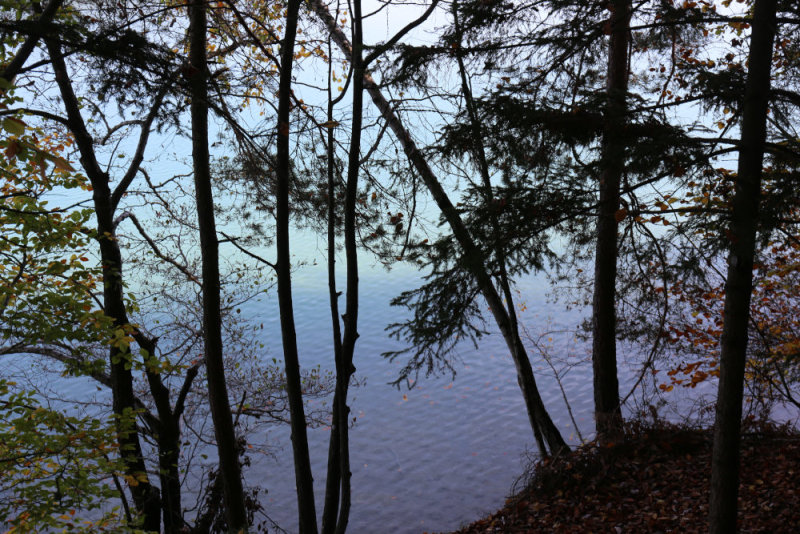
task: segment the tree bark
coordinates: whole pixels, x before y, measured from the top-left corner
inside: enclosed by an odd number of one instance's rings
[[[138,510],[145,518],[145,525],[148,530],[159,530],[158,515],[163,515],[164,533],[176,532],[183,526],[180,480],[178,465],[180,450],[180,438],[179,419],[183,408],[177,405],[174,411],[170,405],[168,390],[157,373],[145,371],[159,418],[150,422],[157,432],[161,489],[161,499],[154,502],[152,495],[145,493],[145,500],[148,511]],[[112,244],[110,252],[107,245],[100,250],[104,265],[113,264],[116,255],[121,266],[121,254],[116,240],[114,215],[118,204],[142,160],[151,125],[167,89],[160,91],[145,121],[137,150],[128,171],[112,194],[109,186],[97,185],[103,182],[110,183],[110,178],[102,171],[97,163],[91,138],[82,122],[62,58],[58,62],[63,69],[55,71],[65,73],[59,76],[69,120],[80,149],[87,174],[93,184],[93,189],[103,200],[99,204],[95,201],[95,211],[101,210],[109,215],[97,219],[103,221],[102,229],[98,224],[98,235],[107,235]],[[155,354],[155,342],[135,329],[132,334],[138,345],[150,355]],[[115,307],[118,318],[116,324],[130,326],[124,304]],[[104,302],[123,299],[121,289],[103,297],[106,314],[109,308]],[[104,279],[118,277],[119,281],[114,283],[121,287],[122,269],[118,268],[104,275]],[[196,368],[188,371],[184,388],[188,388],[197,372]],[[113,392],[121,377],[114,381],[109,374],[109,385]],[[131,488],[138,509],[141,498]],[[134,396],[132,405],[139,410],[142,406]],[[127,395],[122,392],[116,406],[124,404],[121,399]],[[111,357],[118,360],[121,356],[118,350]],[[152,487],[151,493],[158,497],[158,490]],[[138,469],[144,469],[144,463],[138,463]],[[135,477],[138,470],[127,473]],[[107,220],[112,221],[109,231]],[[131,447],[132,440],[126,446]]]
[[[279,84],[277,147],[276,240],[277,256],[276,269],[278,296],[287,390],[290,411],[292,439],[300,530],[301,534],[316,534],[317,530],[313,483],[306,428],[292,298],[289,229],[290,148],[289,139],[292,82],[293,54],[296,33],[300,0],[288,0],[284,39],[281,44],[281,68]]]
[[[164,533],[171,534],[179,532],[183,526],[183,519],[181,501],[181,480],[179,471],[180,443],[180,417],[182,409],[179,405],[174,411],[171,405],[169,389],[165,386],[159,374],[148,369],[145,360],[146,376],[158,417],[156,429],[156,438],[158,449],[159,479],[161,486],[161,499]],[[134,337],[138,345],[152,358],[156,352],[156,342],[140,332],[135,332]],[[188,388],[197,373],[197,368],[191,368],[187,373],[184,388]]]
[[[10,82],[17,76],[35,48],[41,35],[35,34],[27,37],[11,61],[7,64],[0,77]],[[63,3],[64,0],[51,0],[39,14],[38,25],[44,25],[50,23],[53,19],[56,13]]]
[[[476,245],[466,226],[435,175],[408,132],[370,75],[366,71],[363,77],[364,87],[399,142],[411,164],[419,174],[444,216],[461,248],[465,264],[476,280],[510,351],[517,371],[518,382],[523,394],[532,428],[539,428],[553,455],[570,450],[545,408],[538,390],[526,350],[505,309],[502,300],[486,270],[487,263],[483,253]],[[348,58],[352,57],[352,47],[320,0],[310,0],[309,5],[326,26],[333,39]]]
[[[325,496],[322,520],[322,533],[327,534],[335,532],[340,500],[341,475],[340,466],[340,439],[337,431],[339,418],[338,380],[342,359],[342,341],[336,280],[336,206],[334,128],[328,128],[327,135],[327,253],[327,259],[329,294],[329,303],[333,334],[334,359],[337,376],[337,390],[334,394],[331,431],[329,443]],[[331,62],[328,62],[328,98],[327,121],[332,124],[334,120],[333,112],[335,104],[331,94],[331,84],[330,80],[332,73]]]
[[[359,286],[357,253],[356,214],[360,160],[361,133],[363,118],[363,85],[364,65],[362,55],[363,42],[361,6],[361,0],[353,0],[353,52],[351,60],[353,64],[352,85],[353,110],[348,160],[348,168],[345,197],[344,234],[346,265],[346,311],[343,317],[344,325],[341,353],[341,360],[337,366],[336,390],[334,397],[337,419],[332,430],[338,434],[340,467],[339,471],[341,487],[340,492],[341,499],[335,533],[344,534],[348,525],[351,501],[351,477],[349,447],[349,421],[350,409],[347,402],[350,379],[355,370],[353,360],[356,340],[359,336],[357,329],[358,322]]]
[[[110,177],[100,166],[96,158],[93,140],[80,113],[80,107],[69,76],[60,45],[54,40],[46,38],[46,44],[66,113],[70,130],[74,136],[80,155],[80,161],[92,186],[94,209],[97,222],[97,240],[99,245],[104,284],[103,295],[104,314],[112,319],[115,328],[128,328],[129,324],[125,307],[122,277],[122,257],[115,232],[114,215],[116,204],[110,186]],[[132,416],[136,409],[132,373],[130,367],[131,353],[116,346],[110,346],[109,357],[113,412],[116,420],[116,428],[130,489],[137,511],[143,518],[142,526],[145,530],[160,531],[161,506],[158,488],[152,485],[147,474],[138,432]],[[153,115],[152,111],[145,129],[149,129]],[[144,132],[140,147],[147,137]],[[137,149],[137,158],[144,151]],[[134,161],[134,165],[138,167],[140,161]]]
[[[607,98],[601,154],[602,171],[599,182],[599,208],[595,256],[595,268],[592,319],[592,354],[594,385],[595,419],[598,440],[602,442],[616,437],[621,431],[621,417],[616,355],[616,276],[618,252],[617,241],[621,178],[624,172],[625,152],[626,95],[628,87],[628,60],[631,7],[631,0],[616,0],[610,5],[611,13],[609,22],[610,34],[607,80]]]
[[[776,30],[776,0],[755,0],[746,86],[742,110],[741,136],[731,224],[728,235],[730,240],[720,360],[720,374],[714,434],[709,521],[709,529],[712,534],[736,532],[739,477],[739,455],[743,391],[756,239],[758,227],[761,192],[761,178],[764,154],[772,56]]]
[[[192,154],[202,261],[203,328],[209,399],[217,444],[226,508],[226,516],[229,532],[247,532],[248,528],[246,509],[235,432],[225,378],[221,324],[220,284],[218,248],[211,181],[208,130],[207,39],[206,4],[204,0],[195,0],[189,7],[189,37],[190,41],[188,74],[191,96]]]

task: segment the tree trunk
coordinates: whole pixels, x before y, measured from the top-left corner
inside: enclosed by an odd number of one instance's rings
[[[469,270],[476,279],[514,360],[519,384],[523,394],[532,428],[539,428],[552,453],[558,453],[570,450],[563,438],[546,411],[539,393],[528,357],[518,331],[515,331],[500,296],[486,270],[486,260],[483,253],[476,245],[458,212],[408,132],[370,75],[366,71],[363,77],[365,89],[402,146],[407,157],[422,179],[451,228],[456,239],[461,247],[464,261]],[[351,58],[352,47],[320,0],[310,0],[310,7],[319,16],[346,57]]]
[[[359,286],[357,252],[356,210],[360,161],[360,153],[363,112],[363,83],[364,67],[362,55],[363,40],[362,33],[361,0],[353,0],[354,47],[352,56],[353,68],[352,82],[353,104],[351,131],[348,159],[348,168],[345,199],[344,230],[346,265],[346,306],[340,365],[337,369],[337,381],[334,402],[338,403],[337,418],[335,429],[339,437],[339,446],[341,489],[341,500],[335,533],[344,534],[348,523],[351,501],[351,478],[349,448],[349,419],[350,411],[347,401],[348,390],[351,377],[354,372],[353,360],[356,340],[359,336],[357,329],[358,322]]]
[[[334,128],[328,128],[327,135],[327,247],[328,245],[327,258],[329,297],[333,335],[334,357],[337,376],[337,388],[334,394],[331,429],[329,445],[324,506],[322,520],[322,533],[327,534],[335,532],[340,500],[341,472],[340,467],[340,442],[338,430],[339,418],[338,378],[342,365],[342,342],[336,281],[336,236],[335,167]],[[331,84],[332,66],[328,62],[328,98],[327,121],[331,123],[334,119],[333,112],[335,104],[331,94]]]
[[[0,75],[6,81],[11,82],[19,73],[35,48],[40,38],[36,33],[27,37],[10,62],[5,67]],[[52,21],[56,13],[65,0],[51,0],[39,14],[38,23],[41,26],[48,24]],[[37,10],[39,4],[34,4],[34,9]]]
[[[484,144],[485,138],[481,122],[478,115],[461,49],[461,40],[462,36],[458,16],[458,2],[454,2],[452,6],[454,21],[454,28],[459,40],[455,53],[459,70],[462,93],[464,98],[471,129],[472,154],[474,162],[482,179],[484,202],[488,206],[492,206],[494,200],[490,172]],[[495,242],[494,251],[498,265],[498,272],[497,281],[505,300],[505,312],[508,316],[511,331],[519,335],[519,330],[511,285],[507,272],[505,250],[499,242]],[[542,457],[550,455],[542,434],[538,418],[534,417],[530,421],[534,435]],[[491,222],[494,233],[499,235],[500,227],[496,213],[491,211]],[[527,359],[527,354],[519,356]],[[530,389],[531,385],[525,386]]]
[[[146,374],[150,390],[158,416],[157,434],[156,438],[158,449],[159,477],[161,488],[161,499],[164,533],[171,534],[179,532],[183,526],[183,521],[181,501],[181,481],[178,464],[180,455],[180,411],[172,408],[170,401],[170,392],[161,379],[160,375],[147,369],[147,362],[145,362]],[[138,345],[151,357],[156,354],[156,342],[140,332],[135,332],[134,337]],[[195,367],[187,371],[187,380],[190,384],[197,372]]]
[[[192,154],[202,261],[203,327],[209,400],[215,432],[226,506],[226,515],[229,532],[247,532],[248,525],[235,432],[225,378],[221,325],[220,283],[218,249],[211,182],[208,131],[207,58],[207,39],[206,5],[203,0],[197,0],[189,6],[189,35],[190,41],[188,74],[191,93]]]
[[[628,87],[628,58],[631,8],[631,0],[616,0],[610,5],[611,13],[609,22],[610,34],[607,80],[608,90],[601,155],[602,171],[599,182],[599,206],[595,258],[595,268],[592,319],[592,355],[594,382],[595,421],[598,440],[603,441],[615,438],[621,431],[621,417],[616,356],[616,289],[618,214],[620,199],[620,183],[624,171],[625,153],[626,94]]]
[[[159,414],[158,444],[159,454],[159,463],[164,530],[164,534],[171,534],[181,532],[183,521],[181,501],[181,481],[179,469],[180,449],[180,430],[178,417],[171,417],[165,420],[163,416]]]
[[[290,151],[289,140],[293,55],[300,0],[289,0],[287,4],[286,29],[281,46],[281,66],[279,89],[277,140],[276,240],[277,256],[276,273],[288,401],[290,410],[292,439],[300,530],[301,534],[316,534],[317,530],[313,483],[306,428],[292,298],[289,229],[289,205]]]
[[[102,265],[104,287],[103,294],[103,311],[113,322],[115,328],[126,329],[130,327],[125,307],[122,277],[122,257],[115,232],[114,217],[116,194],[112,195],[109,176],[100,166],[95,156],[93,140],[80,113],[80,107],[72,86],[60,46],[55,40],[47,39],[46,44],[67,116],[70,130],[74,136],[80,155],[81,164],[92,185],[94,209],[97,222],[97,237]],[[129,351],[111,345],[109,349],[109,358],[113,411],[116,421],[116,429],[131,493],[138,513],[143,517],[143,529],[151,531],[160,531],[161,506],[158,488],[152,486],[147,474],[135,420],[131,415],[136,409],[132,374],[129,363],[132,357]]]
[[[724,310],[724,322],[721,340],[720,373],[713,446],[709,523],[709,531],[714,534],[736,532],[739,477],[739,454],[744,374],[747,349],[752,279],[761,192],[761,177],[765,144],[772,53],[776,30],[776,0],[756,0],[753,17],[746,87],[742,110],[741,138],[739,148],[738,173],[735,182],[732,219],[729,234],[730,241]]]

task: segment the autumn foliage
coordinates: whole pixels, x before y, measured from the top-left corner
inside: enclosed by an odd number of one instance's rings
[[[767,405],[776,400],[796,403],[795,391],[800,374],[797,369],[800,353],[800,319],[796,312],[800,297],[800,244],[792,240],[771,243],[764,251],[754,271],[755,284],[751,307],[751,331],[746,376],[751,399]],[[718,377],[719,344],[723,321],[724,286],[721,282],[709,287],[675,282],[668,291],[681,311],[667,326],[664,334],[671,346],[680,357],[680,361],[667,363],[666,378],[660,386],[663,391],[671,391],[675,386],[694,387],[712,377]]]

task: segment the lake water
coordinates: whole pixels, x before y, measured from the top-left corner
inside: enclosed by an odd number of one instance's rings
[[[403,290],[415,287],[419,280],[418,272],[403,267],[390,271],[362,264],[359,337],[355,355],[356,377],[367,383],[352,390],[350,403],[356,423],[351,432],[353,501],[349,532],[419,533],[454,529],[502,506],[535,447],[511,358],[500,335],[485,336],[477,350],[470,344],[462,344],[457,377],[422,378],[410,389],[399,390],[387,384],[396,378],[401,362],[388,362],[380,353],[402,345],[389,339],[383,329],[403,311],[390,307],[389,301]],[[331,333],[324,265],[301,268],[294,280],[294,298],[301,365],[332,368]],[[289,532],[296,531],[297,522],[291,447],[288,428],[278,428],[269,437],[279,448],[276,459],[259,458],[245,475],[248,480],[263,485],[269,492],[265,499],[266,514]],[[581,311],[564,311],[563,306],[546,303],[547,287],[542,277],[531,276],[520,285],[520,297],[528,306],[521,319],[533,333],[548,330],[574,330],[581,319]],[[573,369],[562,381],[583,436],[591,436],[592,418],[591,366],[584,364]],[[572,444],[578,443],[560,389],[549,371],[537,376],[545,403],[559,427]],[[311,430],[310,443],[318,506],[321,515],[329,428]],[[553,355],[584,361],[587,348],[568,333],[551,336]],[[265,339],[280,339],[277,311],[273,299],[248,309],[264,322]],[[272,343],[271,355],[278,356],[281,348]]]
[[[500,334],[485,336],[477,349],[470,344],[460,345],[456,377],[421,377],[411,389],[398,389],[388,384],[396,378],[402,362],[389,362],[380,354],[404,346],[388,337],[384,328],[407,312],[388,305],[400,292],[419,286],[421,273],[409,265],[398,265],[390,271],[361,256],[359,335],[355,353],[356,379],[364,384],[351,390],[350,405],[356,421],[351,431],[352,499],[349,533],[417,533],[453,530],[501,507],[535,452],[535,445],[517,383],[514,366]],[[531,350],[541,395],[558,428],[573,446],[580,442],[563,398],[566,394],[582,437],[592,439],[592,380],[588,345],[574,336],[587,310],[565,308],[563,303],[551,303],[547,297],[549,287],[543,275],[532,275],[518,281],[518,304],[526,304],[519,318],[533,336],[539,336],[560,369],[571,366],[558,385],[550,368]],[[301,364],[306,369],[319,365],[325,370],[334,368],[323,243],[311,234],[300,232],[292,237],[297,260],[310,260],[310,264],[300,268],[293,277],[293,296]],[[289,533],[298,530],[292,454],[288,426],[271,427],[266,438],[274,456],[252,455],[253,464],[245,473],[247,485],[258,485],[269,492],[263,498],[265,513]],[[264,324],[263,340],[267,358],[281,358],[280,329],[275,294],[242,307],[243,316]],[[321,515],[330,429],[322,426],[308,432],[318,506]],[[68,388],[79,398],[97,389],[86,379],[70,379]],[[620,371],[623,394],[634,381],[634,373],[623,365]],[[636,360],[636,354],[620,347],[620,360]],[[193,488],[187,486],[187,506]]]
[[[388,305],[393,297],[420,284],[420,274],[414,267],[401,265],[387,271],[366,256],[361,257],[359,335],[355,353],[356,379],[364,384],[351,389],[350,404],[356,422],[351,431],[352,499],[349,533],[413,533],[452,530],[502,506],[516,479],[523,471],[535,446],[516,378],[514,366],[501,336],[494,334],[483,338],[478,349],[466,343],[459,348],[458,376],[423,377],[410,389],[399,390],[388,384],[396,378],[402,362],[388,362],[380,354],[403,346],[388,337],[383,329],[405,311]],[[323,369],[333,369],[330,317],[323,244],[310,234],[301,232],[292,236],[297,259],[319,261],[298,269],[293,279],[293,296],[301,364],[306,369],[320,364]],[[274,456],[252,455],[253,465],[244,473],[248,483],[268,490],[263,502],[267,515],[289,533],[297,530],[293,464],[288,426],[273,427],[266,436]],[[531,276],[519,282],[520,300],[528,306],[520,318],[533,334],[551,330],[573,331],[583,318],[580,310],[565,311],[563,305],[547,303],[544,277]],[[591,436],[592,422],[591,366],[584,364],[574,368],[562,381],[583,436]],[[280,335],[277,304],[274,294],[258,303],[252,302],[241,311],[263,326],[267,358],[281,358]],[[560,391],[548,368],[536,375],[546,407],[571,444],[579,443]],[[319,515],[321,515],[330,428],[316,428],[309,433]],[[52,381],[53,398],[70,397],[87,403],[107,400],[107,393],[85,378]],[[569,334],[552,334],[552,355],[578,362],[587,358],[586,347]],[[25,357],[3,360],[7,372],[16,360],[17,372],[30,375],[34,382],[40,377],[40,365]],[[191,501],[192,487],[187,487],[187,506]],[[539,359],[534,367],[545,368]]]
[[[510,356],[499,333],[484,337],[477,349],[470,344],[460,345],[456,377],[421,377],[411,389],[391,387],[403,362],[388,362],[381,353],[404,346],[388,337],[384,328],[406,312],[388,305],[393,297],[420,284],[420,272],[404,264],[387,271],[365,256],[361,257],[359,338],[355,353],[356,379],[363,384],[351,389],[350,404],[355,423],[351,431],[352,499],[349,533],[421,533],[453,530],[501,507],[518,477],[535,456],[535,446]],[[526,306],[519,319],[531,335],[540,339],[562,373],[560,388],[551,370],[534,350],[530,350],[543,400],[560,431],[572,445],[580,444],[578,429],[584,438],[592,438],[592,380],[588,345],[574,336],[587,311],[548,301],[549,286],[544,275],[532,275],[518,281],[518,303]],[[333,369],[330,317],[323,249],[314,236],[300,234],[294,242],[302,260],[313,260],[294,274],[293,292],[301,365],[307,369],[317,366]],[[297,532],[297,519],[292,452],[288,425],[272,426],[265,437],[274,455],[251,455],[253,465],[245,471],[246,484],[268,490],[262,501],[268,517],[288,532]],[[242,307],[242,315],[264,325],[263,341],[268,359],[281,357],[279,318],[275,294]],[[322,427],[309,431],[311,460],[314,471],[318,511],[321,515],[330,428]],[[53,398],[68,395],[83,402],[108,401],[108,394],[85,377],[52,380]],[[620,346],[621,393],[626,393],[635,379],[636,352]],[[690,395],[676,390],[670,397],[670,405],[683,414],[699,393],[714,394],[715,383],[709,382]],[[3,360],[6,372],[16,359],[20,373],[42,378],[40,364],[23,357]],[[574,427],[563,398],[567,395],[578,430]],[[191,504],[192,483],[186,485],[186,506]]]

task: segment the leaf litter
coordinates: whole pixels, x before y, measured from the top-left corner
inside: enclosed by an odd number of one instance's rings
[[[519,533],[706,533],[711,465],[712,431],[661,424],[648,427],[635,423],[627,428],[624,437],[617,443],[602,447],[592,442],[562,458],[541,461],[536,464],[525,488],[507,501],[504,508],[459,530],[457,534]],[[738,525],[740,533],[795,533],[800,525],[800,434],[792,428],[750,424],[742,437]]]

